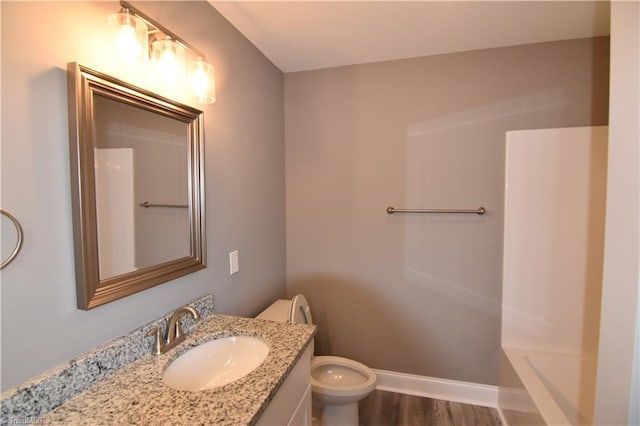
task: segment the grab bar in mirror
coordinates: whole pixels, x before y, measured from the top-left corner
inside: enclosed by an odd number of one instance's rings
[[[387,214],[402,213],[472,213],[480,215],[484,215],[486,213],[486,209],[484,207],[480,207],[477,209],[472,210],[462,209],[397,209],[391,206],[386,209]]]
[[[139,203],[140,208],[141,207],[147,208],[154,207],[175,208],[188,208],[188,205],[167,204],[164,204],[150,203],[147,201],[143,201],[145,202]]]

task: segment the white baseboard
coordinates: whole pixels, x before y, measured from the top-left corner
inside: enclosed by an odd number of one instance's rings
[[[429,377],[403,373],[374,369],[377,376],[377,384],[376,389],[380,390],[431,398],[496,408],[498,400],[498,387],[496,386]]]

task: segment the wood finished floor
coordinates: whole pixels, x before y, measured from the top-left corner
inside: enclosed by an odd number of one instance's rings
[[[359,402],[359,426],[414,426],[418,425],[439,426],[502,426],[496,409],[491,408],[402,394],[377,390]]]

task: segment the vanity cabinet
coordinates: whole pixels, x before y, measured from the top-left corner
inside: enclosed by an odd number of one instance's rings
[[[257,426],[273,426],[277,425],[298,426],[311,426],[312,404],[310,379],[311,363],[311,359],[313,352],[313,344],[312,342],[302,355],[270,403],[265,411],[258,420]]]

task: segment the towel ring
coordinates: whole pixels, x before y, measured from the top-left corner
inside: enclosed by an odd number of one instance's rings
[[[5,216],[11,220],[15,227],[17,232],[17,239],[16,246],[10,256],[0,264],[0,270],[5,268],[9,264],[13,261],[20,251],[22,247],[23,239],[23,231],[21,226],[17,219],[11,214],[7,211],[3,209],[0,209],[0,214]]]

